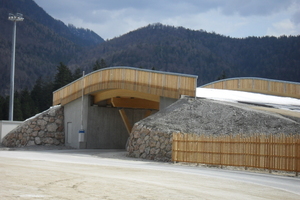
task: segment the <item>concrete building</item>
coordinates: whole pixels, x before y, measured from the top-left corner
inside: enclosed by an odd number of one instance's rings
[[[0,123],[0,143],[2,143],[2,139],[11,131],[24,122],[20,121],[11,121],[1,120]]]
[[[99,70],[91,73],[53,92],[53,105],[64,105],[65,144],[77,148],[84,148],[121,149],[125,148],[126,143],[134,123],[166,107],[184,95],[195,97],[196,92],[197,76],[148,70],[129,67],[113,67]]]

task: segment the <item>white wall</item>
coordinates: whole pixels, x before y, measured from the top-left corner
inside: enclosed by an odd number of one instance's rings
[[[8,133],[19,125],[23,123],[22,121],[6,121],[2,120],[4,121],[0,121],[0,142],[1,144],[2,140]]]

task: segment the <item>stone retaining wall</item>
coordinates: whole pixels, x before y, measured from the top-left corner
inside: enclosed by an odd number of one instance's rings
[[[127,145],[128,156],[132,157],[141,158],[160,161],[171,161],[172,155],[172,134],[153,129],[149,127],[144,126],[141,124],[136,123],[133,128],[130,135]]]
[[[7,147],[20,147],[36,145],[63,145],[65,141],[64,128],[64,115],[62,106],[56,106],[49,109],[26,121],[10,132],[3,138],[2,144]]]

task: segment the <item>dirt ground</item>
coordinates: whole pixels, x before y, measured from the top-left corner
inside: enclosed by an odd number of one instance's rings
[[[248,183],[242,183],[238,181],[230,181],[226,179],[183,173],[144,169],[135,169],[122,166],[118,167],[83,164],[75,164],[37,160],[34,159],[30,160],[0,157],[0,200],[29,199],[64,199],[68,200],[79,199],[162,199],[264,199],[299,199],[299,195],[294,194],[276,189]],[[115,153],[103,152],[102,154],[92,155],[103,159],[132,160],[132,158],[126,158],[124,153]]]

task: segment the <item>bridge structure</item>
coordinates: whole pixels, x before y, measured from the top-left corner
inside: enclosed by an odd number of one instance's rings
[[[134,123],[166,107],[177,100],[183,95],[195,97],[196,93],[197,76],[191,75],[150,70],[128,67],[112,67],[99,70],[86,75],[67,85],[53,92],[53,105],[62,105],[64,108],[64,121],[66,144],[76,148],[124,148],[130,132]],[[84,128],[84,137],[81,138],[83,130],[79,135],[79,130]]]
[[[293,82],[277,80],[251,77],[239,77],[241,78],[236,78],[224,79],[217,81],[201,86],[201,88],[209,88],[222,89],[242,91],[251,92],[261,93],[266,94],[280,96],[297,98],[300,99],[300,83],[298,82]]]

